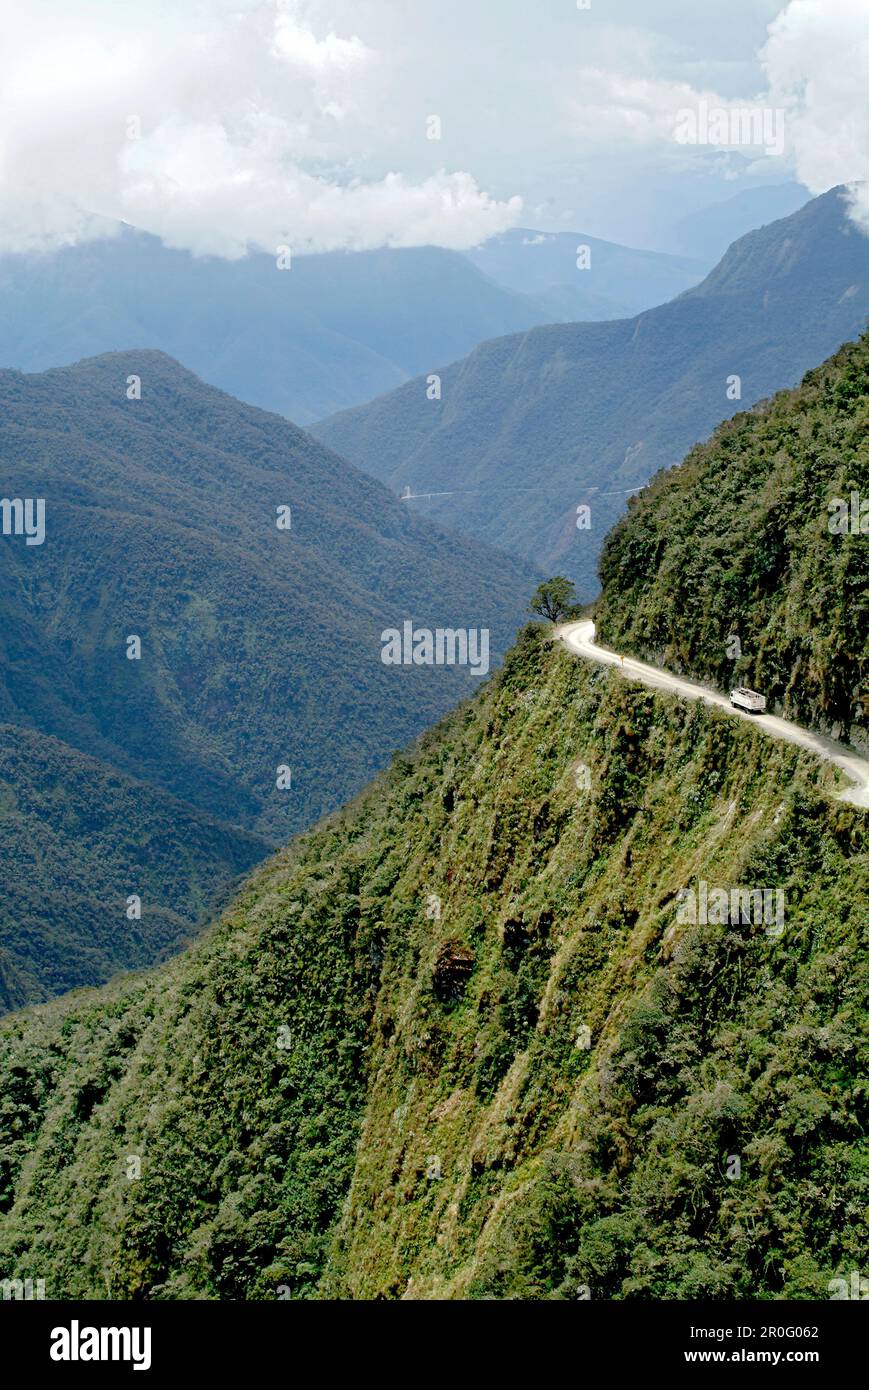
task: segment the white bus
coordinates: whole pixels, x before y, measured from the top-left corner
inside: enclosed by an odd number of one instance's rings
[[[738,687],[731,691],[730,699],[733,706],[750,713],[764,713],[766,709],[766,698],[761,694],[746,688]]]

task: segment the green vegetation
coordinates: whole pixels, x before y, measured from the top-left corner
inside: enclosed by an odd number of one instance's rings
[[[864,1269],[869,1190],[866,911],[869,883],[865,810],[836,799],[836,769],[725,711],[633,685],[615,671],[574,659],[538,622],[525,628],[498,675],[403,754],[361,795],[258,869],[219,923],[160,968],[0,1020],[0,1271],[5,1278],[44,1278],[49,1298],[371,1298],[780,1300],[827,1296],[829,1281]],[[784,515],[775,498],[805,497],[802,467],[757,464],[757,502],[744,478],[746,452],[790,418],[794,439],[827,435],[826,449],[840,449],[864,411],[862,348],[845,352],[796,395],[727,428],[714,444],[655,485],[609,548],[602,614],[612,624],[638,581],[629,541],[667,513],[667,494],[743,498],[755,516]],[[812,550],[813,581],[829,598],[815,616],[816,689],[830,690],[852,570],[834,539]],[[709,921],[685,905],[702,884],[782,893],[781,924],[729,912]],[[642,563],[680,608],[686,633],[702,630],[708,588],[670,576],[667,547],[679,541],[666,535]],[[790,555],[772,571],[771,588],[790,586],[807,543],[809,520],[774,532]],[[752,632],[769,620],[764,587],[749,591],[740,614]],[[720,638],[715,621],[686,653],[700,666]],[[719,579],[725,587],[746,552],[737,544]],[[641,614],[656,611],[654,588],[637,594]]]
[[[0,902],[0,1011],[47,998],[84,983],[100,984],[118,970],[144,967],[182,948],[194,929],[208,921],[242,876],[273,848],[262,838],[225,825],[160,790],[119,773],[55,739],[26,728],[0,724],[0,835],[2,839],[3,893]],[[129,896],[141,898],[141,917],[127,917]]]
[[[541,583],[532,598],[530,608],[533,613],[555,623],[577,616],[580,610],[577,604],[575,585],[562,575]]]
[[[58,742],[12,764],[0,802],[8,848],[0,894],[0,948],[27,980],[27,1000],[157,960],[210,910],[221,889],[256,858],[357,792],[391,754],[470,692],[476,679],[464,668],[388,670],[380,660],[380,632],[409,618],[432,627],[489,626],[493,661],[506,650],[525,617],[527,596],[538,578],[522,564],[440,531],[288,422],[221,395],[159,352],[115,354],[33,377],[0,370],[0,446],[4,496],[45,498],[45,544],[26,547],[23,537],[0,536],[0,722]],[[116,909],[138,882],[151,903],[134,946]],[[141,660],[127,660],[127,637],[141,637]],[[292,790],[276,787],[281,765],[292,767]],[[141,400],[127,399],[129,376],[141,377]],[[289,530],[276,527],[280,506],[291,507]],[[21,995],[0,992],[0,1004]]]
[[[803,374],[864,330],[869,319],[869,243],[849,219],[840,190],[832,190],[792,215],[739,239],[701,285],[630,320],[548,326],[486,343],[442,372],[442,399],[428,400],[423,377],[379,399],[316,424],[316,436],[399,492],[408,484],[414,493],[449,492],[424,504],[426,516],[530,559],[541,571],[565,573],[576,581],[584,602],[597,594],[597,566],[604,537],[623,511],[626,493],[676,462],[726,416],[798,382]],[[577,507],[590,506],[590,529],[577,528]],[[741,397],[733,398],[734,376],[740,377]]]
[[[863,532],[850,516],[846,533],[830,533],[831,503],[837,498],[851,506],[852,493],[869,503],[869,333],[806,376],[801,386],[723,424],[708,442],[695,448],[678,468],[658,476],[609,535],[602,558],[603,598],[596,612],[601,640],[728,689],[743,683],[764,692],[787,717],[866,742],[869,727],[869,522]]]
[[[47,1278],[50,1296],[271,1298],[285,1285],[298,1297],[573,1298],[585,1283],[596,1297],[794,1297],[820,1293],[839,1268],[859,1267],[867,1186],[864,1005],[859,936],[866,890],[865,813],[829,800],[832,771],[723,714],[640,690],[555,648],[532,625],[494,683],[394,763],[358,802],[297,841],[256,875],[221,924],[160,971],[4,1020],[0,1268]],[[679,926],[676,894],[699,881],[780,885],[787,897],[786,933],[777,941],[757,926]],[[590,790],[577,789],[577,764],[591,769]],[[732,1155],[743,1165],[738,1182],[726,1176]],[[141,1160],[141,1178],[128,1178],[131,1156]]]

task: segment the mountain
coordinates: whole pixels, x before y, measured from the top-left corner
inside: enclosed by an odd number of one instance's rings
[[[711,262],[707,257],[699,260],[630,248],[575,232],[547,232],[517,228],[492,238],[465,255],[468,260],[494,282],[548,305],[554,320],[596,320],[628,317],[671,299],[698,282]]]
[[[0,1260],[8,1278],[44,1277],[48,1298],[137,1299],[792,1300],[829,1297],[830,1282],[862,1267],[866,1204],[866,810],[835,799],[836,770],[722,710],[629,683],[616,670],[579,661],[531,625],[491,682],[394,762],[361,796],[258,869],[223,920],[176,959],[154,971],[10,1016],[0,1022]],[[722,430],[706,451],[651,489],[608,547],[601,615],[608,626],[636,584],[633,552],[667,513],[674,518],[690,493],[698,556],[679,597],[688,670],[710,670],[722,636],[702,577],[724,508],[771,521],[808,502],[813,514],[773,532],[785,554],[739,599],[746,632],[761,632],[792,587],[818,498],[805,492],[810,460],[850,434],[857,455],[869,400],[865,344],[813,375],[801,392]],[[819,690],[835,686],[842,608],[864,598],[835,538],[813,549],[814,584],[827,598],[812,615]],[[680,578],[682,544],[646,562],[643,611],[657,612]],[[722,588],[741,594],[743,551],[716,555]],[[768,890],[778,905],[766,918],[733,906],[733,896]],[[791,447],[759,466],[752,492],[745,457],[787,437]]]
[[[494,664],[524,620],[536,578],[531,569],[415,518],[389,492],[292,425],[214,390],[162,353],[143,351],[108,355],[37,375],[0,371],[0,457],[3,461],[4,533],[0,538],[0,719],[9,741],[0,757],[11,856],[6,859],[0,918],[0,947],[29,982],[29,999],[158,958],[185,936],[229,882],[279,842],[352,795],[403,744],[471,691],[480,680],[469,665],[390,667],[381,660],[381,633],[412,620],[427,628],[489,630]],[[14,499],[44,499],[44,543],[14,534]],[[123,905],[133,892],[143,898],[142,921],[127,925]]]
[[[597,590],[596,565],[604,536],[623,510],[626,497],[661,468],[673,464],[722,419],[798,381],[803,373],[862,331],[869,316],[869,241],[848,218],[842,189],[813,200],[802,211],[740,239],[702,283],[671,302],[622,322],[552,326],[482,344],[471,356],[441,371],[441,400],[429,399],[425,380],[415,381],[364,407],[335,416],[313,428],[317,437],[396,489],[435,495],[418,504],[425,514],[532,560],[542,569],[570,572],[588,598]]]
[[[151,785],[123,775],[74,748],[33,729],[5,724],[0,725],[0,833],[3,845],[2,898],[0,902],[0,1011],[43,1000],[85,983],[101,983],[119,971],[140,968],[175,953],[221,905],[243,875],[270,853],[272,842],[215,820]],[[140,899],[139,909],[129,901],[133,894]]]
[[[869,728],[869,466],[869,337],[868,333],[806,376],[798,390],[778,394],[770,403],[723,424],[709,442],[696,447],[676,472],[662,473],[634,500],[605,543],[601,565],[604,596],[598,609],[599,634],[616,650],[627,648],[675,671],[687,670],[726,690],[738,684],[761,690],[789,718],[867,743]]]
[[[730,198],[705,207],[680,220],[672,230],[672,242],[688,255],[697,257],[709,265],[722,256],[733,242],[751,231],[796,212],[806,205],[810,196],[802,185],[790,182],[745,189]]]
[[[434,248],[406,249],[291,257],[288,269],[278,270],[276,257],[257,254],[235,261],[196,257],[165,247],[159,239],[127,228],[117,237],[63,249],[52,256],[0,258],[0,365],[32,372],[136,345],[164,350],[216,386],[251,403],[285,415],[302,424],[373,397],[442,361],[463,356],[483,339],[550,321],[550,309],[489,281],[460,254]]]

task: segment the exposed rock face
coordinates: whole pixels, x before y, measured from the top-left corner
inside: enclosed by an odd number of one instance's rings
[[[462,997],[475,964],[475,954],[473,950],[457,941],[446,941],[439,949],[433,971],[433,985],[436,996],[442,1002],[456,1002]]]

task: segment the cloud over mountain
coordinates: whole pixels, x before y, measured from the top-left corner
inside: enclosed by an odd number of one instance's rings
[[[792,159],[799,179],[814,193],[823,192],[834,182],[850,185],[854,219],[869,231],[869,106],[865,100],[869,84],[869,10],[863,0],[793,0],[770,26],[770,36],[762,57],[769,77],[771,97],[786,110]]]
[[[514,224],[522,200],[493,200],[466,170],[433,169],[421,178],[387,168],[361,177],[357,171],[383,127],[377,97],[385,60],[358,36],[303,22],[301,4],[156,6],[144,11],[76,1],[59,11],[27,10],[3,0],[0,4],[7,68],[0,96],[0,250],[38,250],[113,233],[121,220],[161,236],[168,245],[233,258],[253,247],[271,252],[287,243],[295,252],[434,244],[455,249],[466,248]]]

